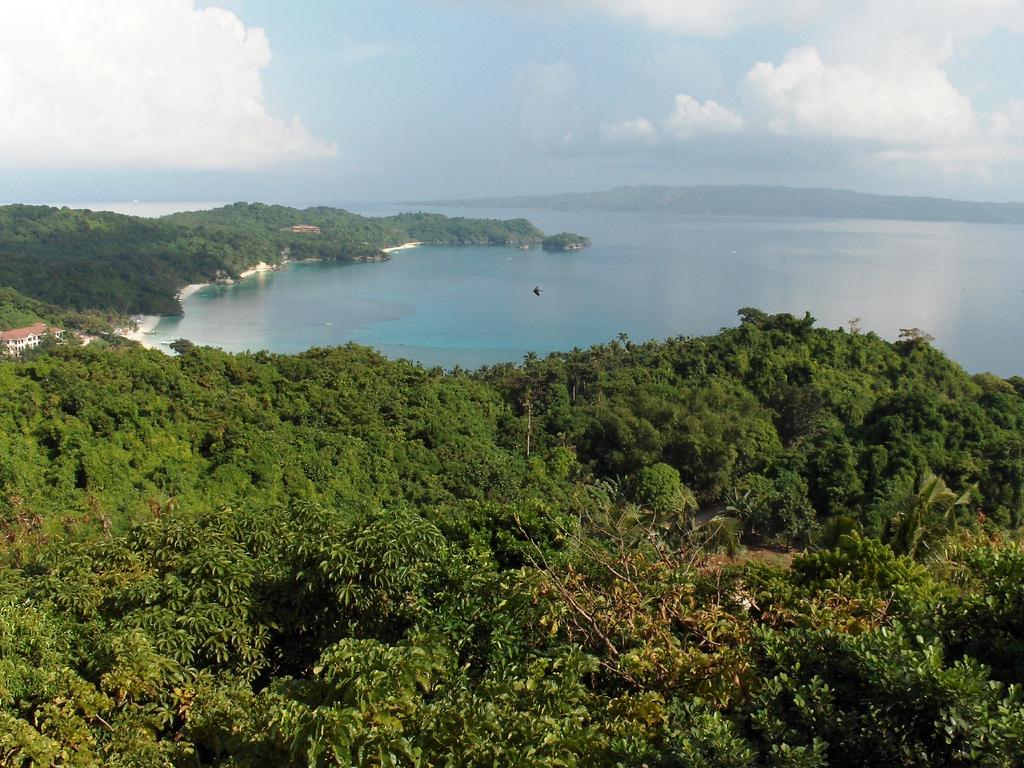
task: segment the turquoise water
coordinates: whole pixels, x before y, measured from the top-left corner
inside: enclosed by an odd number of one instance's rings
[[[507,360],[518,361],[529,351],[542,353],[608,341],[625,332],[633,340],[709,334],[736,323],[736,309],[749,305],[771,312],[812,313],[822,326],[841,327],[857,316],[863,329],[893,340],[901,328],[918,326],[935,337],[937,345],[972,372],[987,370],[1006,376],[1024,372],[1024,227],[946,223],[695,218],[666,215],[608,214],[497,210],[445,211],[460,215],[498,217],[526,216],[546,231],[572,230],[591,236],[594,246],[583,252],[558,254],[503,248],[423,247],[398,253],[384,263],[297,263],[279,272],[253,276],[232,287],[208,287],[187,299],[183,318],[164,318],[153,334],[163,344],[179,337],[233,351],[264,349],[283,353],[353,341],[375,347],[390,357],[414,359],[429,365],[474,367]],[[390,208],[363,212],[389,214]]]

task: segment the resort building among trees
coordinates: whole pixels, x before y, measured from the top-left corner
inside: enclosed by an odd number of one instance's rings
[[[36,323],[26,327],[0,332],[0,351],[9,354],[19,354],[25,350],[37,347],[48,334],[58,338],[64,333],[61,329],[42,323]]]

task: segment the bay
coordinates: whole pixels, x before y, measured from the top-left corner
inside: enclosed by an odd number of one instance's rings
[[[709,334],[736,323],[737,308],[751,306],[770,312],[811,313],[821,326],[846,327],[856,317],[862,329],[894,340],[902,328],[918,327],[935,337],[935,344],[971,372],[989,371],[1005,376],[1024,373],[1024,226],[956,223],[684,217],[678,215],[438,208],[439,213],[477,217],[528,218],[547,232],[574,231],[591,237],[593,246],[585,251],[561,254],[503,248],[427,246],[399,252],[383,263],[293,263],[278,272],[258,274],[230,287],[207,287],[186,299],[183,318],[163,318],[150,338],[164,345],[178,338],[235,351],[264,349],[286,353],[350,342],[370,345],[388,356],[434,365],[472,367],[610,341],[625,332],[634,341]],[[389,215],[409,206],[363,207],[355,210],[368,215]]]

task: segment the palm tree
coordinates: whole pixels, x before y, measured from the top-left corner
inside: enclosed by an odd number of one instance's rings
[[[693,493],[684,486],[680,487],[669,504],[656,509],[629,499],[622,489],[621,483],[615,480],[599,480],[589,486],[585,501],[586,508],[582,517],[591,535],[616,542],[619,546],[631,548],[640,542],[646,542],[660,549],[698,553],[724,552],[733,558],[740,549],[743,526],[739,518],[719,513],[703,519],[697,515],[698,505]]]
[[[695,522],[690,532],[690,541],[699,549],[706,552],[724,552],[730,557],[735,557],[740,550],[743,527],[742,521],[737,517],[718,514],[702,522]]]
[[[952,491],[941,478],[929,472],[923,479],[917,492],[909,494],[904,500],[902,507],[891,522],[888,542],[895,552],[917,558],[932,546],[936,540],[948,533],[955,531],[957,526],[956,517],[957,508],[965,506],[970,502],[970,489],[959,495]]]

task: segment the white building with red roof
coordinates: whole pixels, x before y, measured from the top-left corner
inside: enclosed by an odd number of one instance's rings
[[[58,338],[64,333],[61,329],[42,323],[36,323],[26,327],[0,332],[0,350],[9,354],[19,354],[25,350],[36,347],[48,334]]]

